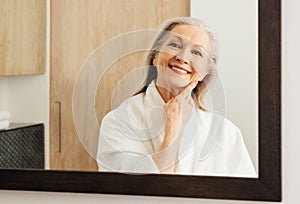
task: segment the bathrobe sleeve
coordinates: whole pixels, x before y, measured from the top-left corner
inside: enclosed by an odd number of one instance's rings
[[[223,141],[221,137],[221,144],[224,145],[225,149],[226,149],[225,162],[227,165],[228,170],[230,174],[235,176],[242,177],[257,177],[257,175],[255,171],[250,157],[244,142],[242,134],[240,130],[234,124],[227,120],[226,122],[227,127],[224,131],[224,139]]]
[[[109,171],[133,173],[159,173],[157,166],[153,160],[149,150],[152,144],[148,141],[143,140],[140,135],[141,131],[133,126],[132,123],[124,111],[125,110],[122,106],[117,109],[111,112],[106,115],[102,121],[99,138],[97,157],[97,161],[99,169],[99,171]],[[117,113],[114,111],[119,111]],[[123,103],[123,105],[127,103]]]
[[[200,168],[203,174],[208,175],[223,176],[246,177],[257,177],[257,175],[254,168],[250,157],[244,142],[243,137],[241,132],[232,122],[225,118],[223,118],[223,123],[220,129],[220,137],[215,141],[216,145],[209,145],[213,148],[209,148],[208,154],[203,154],[207,156],[202,158],[200,162],[201,166]],[[218,125],[211,127],[218,129]]]

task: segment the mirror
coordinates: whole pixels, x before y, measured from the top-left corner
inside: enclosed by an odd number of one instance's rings
[[[259,177],[250,179],[242,178],[207,177],[200,176],[164,175],[128,175],[116,173],[98,173],[94,159],[84,160],[91,168],[83,168],[79,166],[61,166],[63,162],[58,162],[56,167],[51,170],[32,171],[28,170],[0,170],[0,176],[3,181],[0,188],[7,189],[20,189],[37,190],[108,193],[144,195],[196,197],[209,198],[247,199],[256,200],[270,200],[279,201],[281,197],[280,140],[280,2],[275,0],[259,0],[258,5],[258,18],[259,22],[258,31],[259,35],[258,58],[258,94],[254,92],[254,96],[258,95],[258,107],[253,106],[258,111],[256,116],[252,116],[251,125],[258,126],[259,143],[254,144],[254,151],[259,145],[259,153],[256,162],[256,167],[259,172]],[[84,33],[88,33],[93,37],[92,32],[84,32],[70,22],[70,27],[73,39],[66,36],[58,41],[52,41],[51,48],[51,68],[56,67],[60,73],[59,77],[51,71],[51,80],[55,80],[55,84],[65,83],[65,87],[71,86],[68,82],[73,81],[76,76],[69,75],[71,70],[74,66],[80,68],[75,64],[84,64],[84,61],[96,47],[83,40],[77,44],[72,42],[76,39],[86,39]],[[53,16],[52,23],[52,39],[64,34],[62,29],[65,25],[61,21],[69,15],[87,15],[87,13],[77,13],[78,6],[68,4],[69,8],[59,7],[65,16],[60,16],[60,9],[54,10],[55,4],[60,4],[59,1],[51,1],[51,7]],[[69,94],[62,89],[56,89],[55,93],[51,92],[51,100],[50,107],[55,116],[68,114],[65,107],[71,104],[67,101],[61,101],[56,94],[64,95]],[[61,62],[57,62],[58,59],[53,57],[55,53],[63,51],[59,46],[62,42],[70,48]],[[63,147],[68,152],[72,152],[77,158],[82,158],[75,155],[86,152],[84,148],[80,149],[72,148],[72,145],[82,145],[74,140],[70,146]],[[15,81],[20,81],[20,78],[5,78],[3,83],[9,90],[23,90],[18,86],[9,86]],[[60,117],[50,118],[50,125],[46,129],[55,126],[65,125],[59,119]],[[32,80],[36,82],[45,79],[43,75],[38,79],[30,76],[21,79],[26,84],[32,84]],[[93,23],[95,19],[89,18],[81,18],[75,23],[81,25],[88,25]],[[68,139],[59,138],[49,146],[57,148]],[[92,11],[106,4],[111,5],[105,1],[93,4]],[[64,130],[65,135],[73,134],[75,127],[68,127]],[[73,51],[75,45],[90,48],[87,50]],[[103,36],[95,39],[98,43],[110,39],[108,36]],[[183,192],[179,185],[183,182],[191,185]],[[66,62],[70,63],[66,71],[60,69]],[[68,55],[73,56],[77,63],[66,57]],[[68,183],[65,178],[72,179],[75,183]],[[191,12],[196,1],[191,1]],[[17,99],[21,96],[12,95],[11,98]],[[54,158],[64,157],[54,153]],[[267,169],[275,169],[271,174]],[[64,186],[57,183],[65,181]],[[214,23],[207,22],[212,28]],[[41,88],[40,94],[46,95]],[[254,161],[256,152],[251,156]],[[44,99],[48,99],[47,96],[41,100],[47,104]],[[26,178],[35,178],[29,182]],[[253,52],[248,50],[255,59]],[[157,28],[158,21],[153,27]],[[52,82],[50,89],[55,86]],[[61,169],[69,171],[56,171]],[[47,113],[42,117],[47,118]],[[260,119],[255,122],[255,117]],[[55,165],[55,160],[50,162]],[[206,1],[200,4],[206,5]],[[190,15],[196,15],[193,11]],[[107,73],[107,75],[113,75],[113,73]],[[114,35],[119,34],[115,31]],[[252,50],[256,51],[255,46]],[[76,54],[81,53],[80,57]],[[239,119],[234,121],[238,123]],[[34,181],[39,181],[39,184]]]
[[[113,56],[100,55],[90,60],[102,47],[130,32],[134,32],[140,28],[147,29],[155,29],[167,18],[179,15],[189,15],[189,10],[184,6],[189,5],[189,1],[178,1],[181,6],[167,5],[172,9],[162,8],[163,14],[158,10],[150,14],[147,24],[144,20],[131,19],[134,24],[129,27],[125,22],[120,26],[112,28],[111,24],[119,24],[119,18],[127,13],[120,14],[108,22],[99,17],[99,10],[95,9],[94,3],[85,4],[88,14],[75,4],[71,7],[53,0],[52,5],[53,12],[52,25],[52,60],[51,73],[52,79],[51,84],[50,121],[51,125],[50,157],[51,169],[66,170],[80,170],[97,171],[95,164],[95,155],[97,150],[98,136],[98,124],[93,125],[93,121],[89,119],[94,117],[92,112],[87,118],[83,118],[89,107],[95,107],[95,114],[100,124],[104,116],[112,109],[110,97],[117,90],[116,85],[130,72],[142,66],[142,60],[145,53],[139,52],[131,53],[126,56],[117,56],[116,59],[101,77],[96,72],[100,69],[104,59]],[[233,116],[234,124],[241,123],[237,126],[244,126],[242,130],[251,140],[247,142],[257,170],[257,148],[258,144],[257,129],[257,83],[256,79],[257,73],[257,41],[256,37],[257,27],[257,5],[254,1],[251,6],[242,4],[240,5],[248,7],[247,13],[243,12],[235,29],[240,28],[244,21],[252,32],[246,31],[240,35],[245,37],[240,40],[246,40],[244,49],[249,51],[242,54],[238,51],[240,47],[233,49],[230,43],[233,37],[224,27],[216,33],[221,36],[228,36],[219,43],[224,50],[230,50],[231,56],[226,56],[226,52],[220,53],[220,72],[242,74],[239,80],[235,80],[238,87],[245,85],[243,78],[249,79],[248,85],[244,91],[248,93],[248,97],[238,97],[241,93],[232,93],[225,96],[232,100],[229,104],[241,104],[236,110],[230,105],[231,111],[223,110],[222,114],[240,113],[242,109],[247,110],[244,115],[250,120],[239,119],[242,115]],[[76,85],[74,82],[79,80],[79,73],[86,68],[88,63],[90,67],[86,69],[97,67],[91,77],[98,76],[94,82],[99,84],[95,99],[85,95],[79,97],[90,101],[89,105],[83,108],[77,107],[72,110],[69,104],[73,104],[72,97]],[[79,31],[91,29],[87,22],[90,16],[95,16],[94,21],[101,26],[97,27],[99,33],[104,30],[103,34],[90,37]],[[124,50],[131,42],[125,40],[115,44],[115,48],[107,53],[116,53],[119,49]],[[77,126],[73,124],[75,110],[85,110],[78,115],[83,121],[78,122]],[[232,56],[239,54],[238,60],[243,58],[242,62],[235,60],[235,66],[231,65]],[[63,19],[81,19],[66,26]],[[103,6],[109,10],[113,7],[111,3],[107,4],[103,1]],[[131,18],[144,12],[139,11],[134,14],[127,15]],[[82,135],[77,127],[85,124]],[[244,72],[240,73],[236,70],[245,70],[250,73],[243,77]],[[143,39],[144,47],[148,46],[149,39]],[[130,84],[140,83],[137,76]],[[124,85],[119,93],[128,93]],[[160,0],[148,6],[155,8],[155,4],[160,5]],[[144,2],[131,5],[133,10]],[[241,62],[246,64],[244,69],[239,69]],[[225,89],[236,90],[234,86],[227,88],[225,83]],[[232,81],[228,75],[224,83]],[[83,93],[88,93],[84,89],[84,82],[81,86]],[[235,11],[240,7],[228,6]],[[87,75],[89,83],[94,80]],[[192,2],[196,11],[200,9]],[[68,149],[72,149],[72,157]],[[156,20],[159,15],[162,20]],[[87,87],[87,91],[94,87]],[[65,6],[64,10],[55,8],[61,8]],[[130,96],[124,94],[123,98]],[[93,98],[94,93],[89,93]],[[232,5],[237,4],[233,0]],[[241,102],[241,99],[249,103]],[[225,30],[228,34],[224,35],[219,33],[225,34]],[[223,8],[224,4],[218,7]],[[88,33],[95,33],[94,30]],[[133,35],[133,39],[138,38]],[[63,10],[64,15],[60,14]],[[79,133],[79,141],[77,136]],[[223,65],[227,61],[227,64]]]

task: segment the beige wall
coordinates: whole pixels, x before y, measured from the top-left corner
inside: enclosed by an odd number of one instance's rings
[[[282,120],[283,124],[283,198],[283,204],[293,204],[300,203],[299,191],[300,173],[300,163],[295,159],[300,153],[300,139],[299,134],[300,130],[299,121],[300,110],[299,106],[300,102],[300,98],[298,91],[300,84],[299,52],[298,49],[300,46],[300,30],[298,22],[300,15],[298,11],[300,7],[300,1],[296,0],[290,0],[288,1],[283,1],[283,76],[283,98],[282,102],[283,108]],[[91,204],[110,203],[114,204],[121,203],[125,204],[136,203],[147,204],[145,203],[177,204],[181,203],[192,204],[258,204],[264,204],[269,202],[237,201],[214,200],[196,199],[170,198],[147,197],[110,195],[81,194],[61,193],[29,192],[14,191],[0,191],[0,195],[1,203],[14,204],[37,204],[41,203],[46,204],[58,203],[71,204],[80,204],[87,203]]]

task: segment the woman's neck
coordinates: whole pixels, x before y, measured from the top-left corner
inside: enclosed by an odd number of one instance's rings
[[[175,97],[175,95],[171,93],[171,92],[164,88],[159,86],[156,86],[157,89],[159,93],[165,102],[166,103],[171,99]]]

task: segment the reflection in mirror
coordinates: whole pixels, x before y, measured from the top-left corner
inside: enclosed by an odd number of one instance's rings
[[[147,63],[144,68],[146,75],[137,79],[146,80],[138,93],[127,99],[119,106],[103,118],[101,126],[97,158],[100,171],[113,171],[131,173],[160,173],[250,177],[256,176],[251,160],[246,149],[239,129],[231,122],[219,115],[210,113],[205,105],[203,99],[205,92],[210,92],[209,87],[216,75],[218,53],[215,35],[207,29],[200,20],[189,18],[173,18],[164,23],[148,53],[146,59]],[[86,62],[78,78],[74,91],[73,110],[76,129],[82,141],[87,133],[82,125],[87,119],[89,123],[89,137],[98,139],[98,123],[93,129],[93,109],[89,109],[93,103],[86,102],[86,106],[79,111],[82,104],[82,98],[86,98],[86,101],[93,101],[88,97],[93,96],[93,88],[103,72],[101,66],[108,67],[115,60],[126,54],[142,48],[148,49],[136,43],[132,43],[133,47],[120,51],[114,50],[118,44],[135,39],[139,39],[144,42],[142,35],[148,36],[151,31],[148,30],[126,34],[114,39],[94,52]],[[93,145],[83,142],[94,158],[95,156]],[[129,79],[129,75],[124,77],[126,82],[122,85],[135,82]],[[101,57],[105,52],[114,53],[108,57]],[[218,95],[223,94],[221,88]]]
[[[231,121],[226,125],[233,128],[229,131],[239,132],[238,127],[241,131],[245,141],[244,149],[248,149],[251,157],[242,161],[252,160],[256,173],[258,168],[257,161],[257,106],[257,83],[256,78],[257,74],[257,52],[256,41],[252,42],[251,49],[246,48],[247,52],[243,53],[238,50],[228,49],[231,45],[247,43],[235,43],[235,30],[240,26],[232,26],[232,38],[222,39],[224,28],[220,31],[215,19],[213,19],[203,11],[212,6],[206,2],[191,1],[193,5],[190,9],[190,1],[169,2],[162,6],[160,0],[150,1],[130,1],[112,2],[104,0],[90,1],[82,3],[78,1],[67,1],[68,3],[57,0],[47,1],[48,17],[48,24],[51,17],[51,28],[48,32],[51,42],[47,49],[51,52],[47,71],[44,75],[20,77],[0,78],[0,97],[4,98],[6,102],[0,104],[3,109],[10,109],[12,122],[38,122],[42,121],[45,125],[45,169],[63,170],[98,171],[96,159],[98,148],[98,138],[91,141],[93,128],[97,128],[99,136],[99,126],[107,113],[118,106],[127,97],[133,95],[141,85],[146,73],[143,68],[144,64],[144,58],[148,52],[144,50],[137,51],[117,59],[103,74],[101,79],[91,73],[86,80],[87,83],[90,79],[96,80],[96,92],[81,99],[85,103],[77,108],[78,111],[87,112],[86,104],[92,104],[93,112],[86,121],[96,121],[96,123],[83,124],[85,134],[82,138],[74,117],[73,97],[76,82],[85,65],[95,69],[100,69],[104,62],[96,58],[94,62],[90,57],[97,52],[98,48],[109,42],[113,38],[129,32],[145,29],[157,29],[164,20],[179,16],[194,16],[202,20],[215,30],[219,40],[220,52],[220,60],[218,68],[219,76],[215,82],[216,92],[209,92],[207,97],[213,111],[223,115]],[[257,6],[255,2],[239,19],[251,19],[251,35],[256,40]],[[177,168],[179,173],[184,174],[225,175],[223,170],[201,172],[196,173],[183,168],[186,164],[175,164],[170,167]],[[251,89],[246,88],[244,94],[239,81],[247,79],[238,68],[247,66],[254,67],[248,76],[256,79],[248,83]],[[134,47],[140,38],[135,38],[122,44],[115,45],[114,49],[123,51],[127,48]],[[110,164],[102,169],[114,171],[131,171]],[[151,34],[145,37],[142,42],[148,47],[155,36]],[[148,143],[144,148],[152,148],[151,153],[160,147]],[[189,145],[195,139],[192,134],[187,134],[192,137],[187,144],[188,148],[200,150]],[[179,149],[180,155],[191,157],[190,152]],[[117,53],[106,52],[101,56],[107,59]],[[256,176],[256,174],[240,174],[225,174],[232,176]],[[162,109],[158,109],[156,115],[167,118]],[[190,125],[190,130],[196,130],[202,127]],[[141,161],[141,166],[148,168],[144,163],[150,157],[146,157],[145,161]],[[162,169],[149,167],[153,173]],[[251,119],[245,120],[244,114],[250,114]],[[91,93],[83,87],[81,91],[86,94]],[[170,158],[168,165],[174,162],[174,158]],[[201,8],[201,15],[194,15]],[[17,102],[25,99],[24,105]],[[230,70],[232,74],[227,74],[225,70]],[[241,108],[246,112],[241,116]],[[100,166],[105,163],[99,159]],[[157,167],[157,163],[152,159],[153,164]],[[50,119],[48,113],[48,107],[50,107]],[[238,52],[238,59],[233,58]],[[246,6],[236,2],[235,5]],[[240,59],[245,62],[242,67]],[[222,8],[221,4],[215,8]],[[177,73],[181,71],[177,66]],[[48,95],[50,87],[50,99]],[[221,90],[223,98],[219,94]],[[108,152],[102,152],[104,156]],[[106,160],[110,157],[102,157]],[[247,102],[251,101],[250,107]],[[112,17],[111,13],[116,13]],[[150,111],[148,116],[152,116]],[[166,89],[170,88],[162,86]]]

